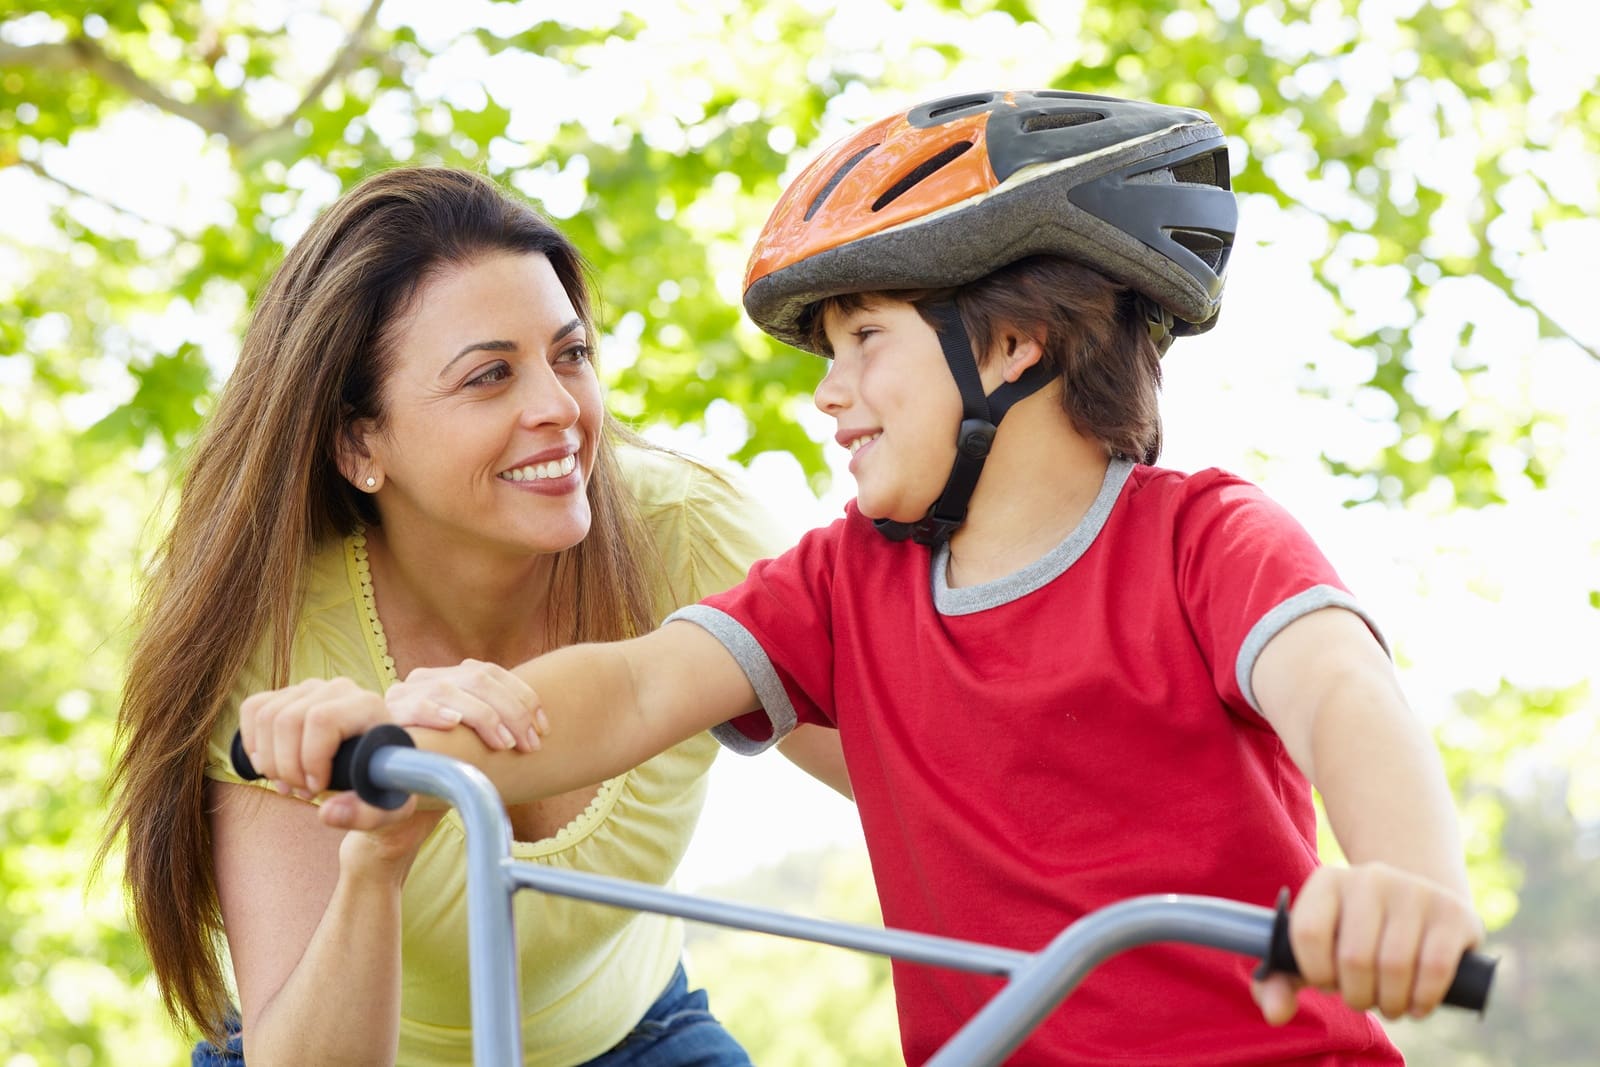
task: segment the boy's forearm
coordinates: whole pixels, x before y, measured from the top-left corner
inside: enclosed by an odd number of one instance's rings
[[[700,732],[758,706],[754,694],[734,659],[713,637],[691,623],[675,623],[629,641],[568,646],[527,662],[513,671],[536,692],[550,724],[539,751],[491,750],[470,730],[412,730],[419,747],[464,759],[484,771],[507,804],[519,804],[591,785],[624,772]]]
[[[1470,900],[1457,815],[1438,752],[1428,733],[1405,702],[1391,676],[1360,670],[1341,680],[1325,694],[1312,731],[1313,783],[1321,794],[1331,827],[1347,859],[1352,863],[1381,862],[1429,878]]]
[[[594,784],[628,770],[672,743],[651,750],[648,732],[642,729],[626,657],[614,643],[570,646],[521,664],[513,671],[537,692],[552,726],[539,751],[491,750],[470,730],[412,729],[411,733],[419,748],[448,755],[476,766],[491,780],[507,804],[524,803]]]

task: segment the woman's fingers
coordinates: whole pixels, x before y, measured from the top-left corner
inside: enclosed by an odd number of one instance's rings
[[[319,819],[325,825],[338,829],[370,832],[401,824],[415,814],[416,804],[414,796],[398,809],[386,810],[365,803],[353,792],[342,792],[326,797],[319,806]]]
[[[385,696],[395,721],[412,725],[461,724],[470,727],[490,750],[537,751],[541,746],[540,736],[548,729],[548,722],[532,689],[513,673],[495,664],[470,659],[456,666],[441,668],[419,668],[411,672],[403,683],[391,687]]]
[[[382,697],[346,679],[307,680],[287,688],[252,695],[241,704],[240,728],[246,751],[259,775],[277,783],[281,792],[310,796],[327,788],[334,754],[341,742],[389,719]]]

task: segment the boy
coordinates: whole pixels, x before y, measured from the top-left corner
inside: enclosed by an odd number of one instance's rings
[[[626,643],[561,649],[516,671],[537,694],[500,713],[523,723],[540,703],[553,725],[540,753],[485,753],[465,730],[418,740],[478,762],[512,801],[601,779],[703,727],[740,752],[761,750],[804,721],[838,728],[888,925],[1034,950],[1085,911],[1145,892],[1206,893],[1267,905],[1283,884],[1298,889],[1290,932],[1306,981],[1393,1017],[1435,1008],[1459,957],[1482,933],[1470,905],[1451,800],[1433,747],[1405,705],[1376,632],[1304,531],[1249,484],[1215,470],[1189,476],[1148,466],[1159,452],[1159,357],[1173,338],[1214,325],[1236,218],[1222,133],[1200,112],[1070,93],[994,92],[933,101],[865,128],[812,162],[780,200],[752,256],[744,304],[764,330],[832,359],[815,403],[835,419],[859,492],[845,517],[754,569],[743,585],[674,615],[657,632]],[[1377,1022],[1322,996],[1296,997],[1282,977],[1251,990],[1248,961],[1188,946],[1135,949],[1104,964],[1019,1050],[1017,1063],[1398,1063]],[[997,981],[897,962],[896,993],[907,1062],[924,1060],[992,995]],[[320,710],[306,697],[265,696],[245,706],[245,737],[272,748],[267,722],[310,715],[306,761],[321,769],[333,743],[383,711]],[[468,670],[390,690],[394,705],[443,704],[478,682]],[[1350,868],[1318,867],[1310,786],[1319,788]],[[324,804],[325,822],[372,825],[350,796]]]

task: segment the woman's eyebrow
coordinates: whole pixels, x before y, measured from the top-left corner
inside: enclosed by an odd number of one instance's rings
[[[443,378],[458,361],[470,353],[477,351],[506,352],[515,352],[519,348],[515,342],[508,340],[485,340],[472,342],[466,345],[441,368],[438,377]]]
[[[516,352],[519,346],[514,341],[499,339],[470,342],[446,363],[439,373],[440,378],[444,377],[461,358],[475,351],[506,352]],[[554,332],[549,343],[553,346],[575,331],[584,327],[582,318],[573,318]]]

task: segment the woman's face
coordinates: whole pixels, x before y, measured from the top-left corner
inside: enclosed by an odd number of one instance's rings
[[[603,412],[601,391],[590,356],[588,331],[547,258],[540,254],[494,252],[446,269],[425,282],[394,331],[394,363],[383,386],[384,426],[362,435],[372,462],[381,477],[377,503],[388,537],[465,548],[476,545],[519,555],[568,549],[588,534],[591,516],[585,488],[594,465]]]

